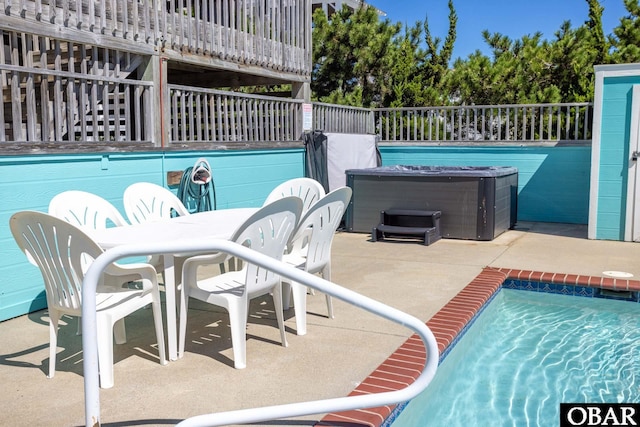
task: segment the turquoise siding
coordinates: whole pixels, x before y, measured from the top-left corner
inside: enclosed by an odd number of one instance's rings
[[[25,257],[15,244],[9,229],[9,218],[15,211],[28,210],[46,211],[52,197],[62,191],[73,189],[89,191],[105,197],[123,212],[122,193],[129,184],[139,181],[148,181],[162,185],[166,185],[166,171],[183,170],[192,165],[198,157],[205,157],[212,167],[216,191],[218,208],[260,206],[271,189],[284,180],[304,175],[304,153],[302,149],[278,149],[269,150],[224,151],[212,152],[128,153],[54,155],[0,156],[0,192],[3,202],[0,211],[0,278],[0,321],[44,308],[46,304],[43,283],[38,269],[27,262]]]
[[[304,176],[304,151],[300,149],[271,149],[265,150],[210,152],[197,156],[191,152],[176,154],[170,153],[165,160],[165,177],[167,171],[176,170],[183,170],[192,165],[198,157],[205,157],[211,165],[216,191],[217,208],[221,209],[261,205],[268,194],[276,185],[290,178]]]
[[[526,221],[587,224],[588,218],[591,153],[591,147],[410,147],[382,146],[381,151],[384,165],[404,164],[440,166],[512,166],[518,168],[518,220]]]
[[[68,155],[0,156],[0,192],[3,202],[0,212],[0,283],[0,321],[44,308],[46,304],[42,281],[38,270],[28,263],[13,241],[8,226],[9,217],[15,212],[28,209],[46,211],[50,199],[57,193],[70,189],[78,189],[93,192],[106,198],[123,211],[122,194],[127,185],[139,181],[147,181],[165,185],[167,171],[183,170],[190,166],[200,157],[205,157],[212,166],[218,208],[259,206],[272,188],[287,179],[304,175],[304,153],[302,149],[274,149],[270,150],[245,150],[201,152],[79,154]],[[516,166],[519,171],[519,204],[518,219],[525,221],[586,223],[588,214],[589,172],[591,151],[589,147],[393,147],[383,146],[381,150],[384,164],[461,165],[483,165]]]
[[[596,239],[624,240],[626,208],[627,174],[628,166],[629,141],[630,137],[629,128],[632,97],[632,86],[640,83],[640,76],[632,77],[606,77],[603,81],[600,150],[599,176],[597,205],[596,234]]]

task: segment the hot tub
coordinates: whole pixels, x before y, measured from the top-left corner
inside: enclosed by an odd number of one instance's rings
[[[347,184],[353,191],[352,199],[345,216],[345,225],[347,230],[353,232],[371,233],[372,229],[380,222],[380,212],[392,208],[404,209],[435,210],[441,211],[440,227],[443,238],[474,240],[491,240],[515,225],[517,216],[517,199],[518,171],[515,167],[474,166],[417,166],[397,165],[365,169],[352,169],[346,171]]]

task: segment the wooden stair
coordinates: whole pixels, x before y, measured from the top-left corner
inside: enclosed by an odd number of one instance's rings
[[[0,66],[17,64],[25,67],[24,71],[0,69],[0,83],[2,90],[0,140],[11,141],[51,141],[55,140],[74,141],[80,138],[89,141],[97,141],[107,135],[113,135],[115,139],[127,125],[125,107],[128,103],[123,92],[115,90],[117,83],[97,82],[92,78],[99,76],[124,79],[136,71],[143,58],[139,55],[123,54],[102,48],[23,34],[5,33],[1,36]],[[92,86],[99,86],[99,90],[91,90]],[[83,74],[91,78],[82,80]],[[70,77],[75,81],[69,85]],[[78,99],[84,100],[80,106]]]

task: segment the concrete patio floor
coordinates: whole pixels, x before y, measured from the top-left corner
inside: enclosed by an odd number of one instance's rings
[[[286,313],[289,347],[282,348],[270,298],[258,299],[252,305],[247,334],[247,369],[235,370],[233,366],[227,314],[220,309],[193,301],[190,306],[187,346],[184,357],[165,366],[159,366],[150,310],[142,310],[127,319],[128,343],[115,346],[115,387],[100,392],[101,422],[103,426],[167,426],[198,414],[345,396],[412,334],[409,330],[339,301],[334,301],[335,319],[327,319],[324,295],[316,294],[308,298],[308,334],[296,336],[293,308]],[[522,223],[490,242],[465,241],[443,239],[430,246],[412,242],[371,242],[368,235],[342,232],[335,237],[333,252],[333,281],[426,321],[487,266],[537,271],[602,276],[604,271],[625,271],[640,279],[640,244],[586,239],[586,225]],[[0,382],[4,390],[0,403],[0,426],[84,426],[84,399],[81,338],[76,335],[76,320],[60,326],[57,368],[55,378],[47,379],[49,338],[46,311],[40,311],[0,323]],[[312,426],[323,414],[293,419],[272,421],[259,424],[273,426]]]

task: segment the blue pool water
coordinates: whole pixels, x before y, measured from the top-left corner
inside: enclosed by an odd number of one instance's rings
[[[421,395],[412,400],[393,422],[393,427],[539,426],[544,427],[558,425],[560,403],[640,403],[640,303],[502,289],[442,362],[432,383]]]

